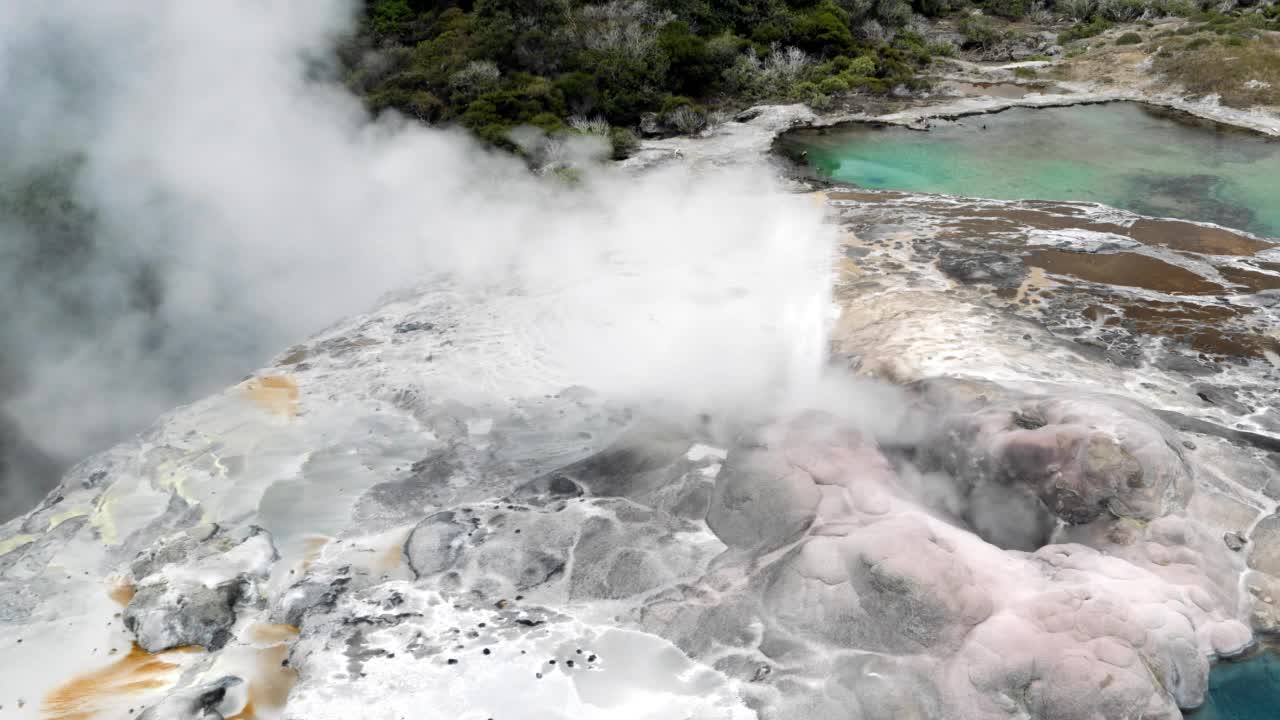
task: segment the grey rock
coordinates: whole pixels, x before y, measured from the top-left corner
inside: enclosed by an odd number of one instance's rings
[[[693,443],[688,434],[678,427],[657,423],[639,423],[631,428],[620,438],[601,452],[536,479],[519,490],[518,497],[535,497],[541,493],[555,498],[575,496],[584,492],[594,496],[638,499],[673,482],[684,472],[683,457]]]
[[[1212,385],[1198,382],[1192,389],[1201,400],[1207,404],[1217,406],[1235,415],[1247,415],[1253,412],[1253,409],[1238,400],[1236,391],[1231,388]]]
[[[55,555],[61,549],[86,525],[88,518],[82,516],[68,519],[29,543],[23,544],[0,556],[0,576],[8,580],[24,581],[37,577],[44,572]]]
[[[220,649],[231,638],[231,629],[236,619],[235,605],[242,595],[243,580],[237,579],[214,587],[209,587],[193,582],[175,584],[157,583],[140,588],[125,609],[123,620],[126,628],[135,634],[139,645],[144,649],[153,653],[184,646],[200,646],[212,650]]]
[[[933,684],[929,679],[900,661],[882,656],[864,655],[844,659],[838,664],[834,676],[839,683],[849,689],[863,713],[864,720],[926,720],[943,717],[942,707]]]
[[[1246,537],[1239,532],[1229,531],[1224,534],[1223,539],[1228,548],[1234,551],[1238,552],[1244,548],[1248,541]]]
[[[639,130],[642,135],[651,137],[661,135],[663,131],[658,114],[654,112],[646,112],[641,115],[639,123]]]
[[[786,464],[774,453],[746,448],[730,454],[718,476],[706,520],[708,525],[720,540],[731,547],[764,551],[779,547],[807,529],[814,520],[820,495],[812,478],[802,471]]]
[[[453,566],[457,561],[461,552],[460,538],[466,535],[469,529],[466,525],[459,521],[459,515],[452,511],[443,511],[429,516],[416,525],[406,540],[405,553],[410,566],[416,575],[420,577],[439,573]]]
[[[1272,515],[1265,518],[1258,523],[1251,534],[1252,547],[1248,557],[1248,565],[1252,568],[1272,576],[1280,577],[1280,515]]]
[[[1154,364],[1161,369],[1188,374],[1194,376],[1206,376],[1215,374],[1222,371],[1216,365],[1173,351],[1158,353],[1154,360]]]
[[[1175,442],[1173,430],[1145,410],[1114,398],[1088,395],[1070,399],[1023,396],[982,384],[967,389],[945,384],[936,386],[925,396],[934,413],[951,406],[935,440],[924,445],[922,459],[926,470],[942,470],[957,478],[964,496],[970,495],[985,484],[1030,488],[1055,517],[1071,524],[1087,524],[1105,515],[1151,519],[1184,506],[1191,493],[1191,473]],[[1023,512],[1032,516],[1017,519],[1016,526],[1032,528],[1042,523],[1037,506],[1022,501]],[[987,402],[974,406],[969,399],[982,389]],[[958,411],[967,405],[976,408],[967,415]]]
[[[200,541],[194,536],[183,533],[165,539],[156,543],[140,552],[129,566],[134,577],[138,579],[146,578],[166,566],[185,562],[195,558],[200,549]]]
[[[948,248],[941,251],[938,256],[938,264],[943,273],[960,282],[967,284],[988,284],[1002,288],[1018,288],[1030,272],[1020,257],[993,252],[970,252]]]
[[[243,684],[240,678],[232,676],[226,676],[214,682],[173,692],[156,704],[149,707],[138,715],[138,720],[223,720],[224,715],[218,710],[227,698],[228,691],[237,688]]]
[[[339,598],[348,588],[352,579],[344,576],[328,580],[308,579],[295,585],[282,594],[272,613],[272,619],[276,622],[301,627],[308,615],[314,612],[325,612],[333,609]]]

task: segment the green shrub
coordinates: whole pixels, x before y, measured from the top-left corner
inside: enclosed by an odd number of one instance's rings
[[[926,49],[929,55],[933,57],[952,57],[956,54],[957,50],[956,46],[948,41],[931,41],[927,44]]]
[[[631,156],[640,146],[639,140],[633,132],[626,128],[612,127],[609,132],[609,138],[611,146],[611,157],[615,160],[621,160]]]
[[[940,17],[945,15],[952,10],[952,3],[948,0],[912,0],[911,5],[912,9],[921,15],[928,17]]]
[[[1194,2],[1187,0],[1153,0],[1149,6],[1162,16],[1191,17],[1200,11]]]
[[[1141,44],[1143,40],[1141,36],[1134,32],[1128,32],[1123,34],[1116,40],[1115,44],[1120,46],[1127,45],[1134,45]]]
[[[668,94],[663,97],[657,111],[661,115],[667,115],[672,113],[682,107],[689,107],[698,111],[703,110],[691,98],[684,96]]]
[[[819,107],[833,96],[855,89],[882,92],[897,86],[918,87],[917,72],[938,56],[955,53],[953,45],[931,42],[910,29],[914,11],[942,17],[963,3],[958,0],[659,0],[463,0],[361,0],[364,13],[357,33],[341,39],[336,52],[348,85],[374,114],[391,108],[426,123],[457,123],[489,142],[517,150],[510,131],[525,125],[559,133],[571,117],[591,118],[601,135],[608,133],[616,156],[626,155],[633,144],[621,128],[637,125],[643,113],[656,112],[687,127],[704,126],[708,117],[700,104],[712,98],[730,103],[767,98],[793,98]],[[988,17],[969,21],[967,44],[995,44],[1008,35]],[[1021,17],[1032,0],[984,0],[992,14]]]
[[[1038,75],[1037,71],[1033,68],[1029,67],[1018,67],[1013,69],[1013,74],[1017,77],[1023,79],[1029,79],[1036,78]]]
[[[1026,0],[986,0],[984,4],[985,9],[992,14],[1001,17],[1012,20],[1018,20],[1025,16],[1027,9]]]
[[[1097,11],[1098,0],[1058,0],[1055,6],[1061,14],[1070,19],[1079,22],[1087,21],[1095,15]]]
[[[815,96],[821,94],[817,84],[809,81],[805,81],[794,85],[789,94],[790,98],[797,101],[806,102],[810,100]]]
[[[1003,39],[1003,34],[992,19],[982,15],[969,15],[962,19],[959,25],[959,29],[964,39],[965,47],[974,47],[987,48],[995,45]]]
[[[829,95],[838,94],[846,92],[850,89],[849,83],[841,76],[834,76],[825,78],[818,83],[818,89],[821,93]]]
[[[1099,16],[1107,21],[1122,23],[1131,22],[1141,17],[1146,11],[1146,0],[1099,0],[1098,11]]]
[[[665,55],[669,64],[667,75],[668,85],[676,92],[694,95],[701,95],[706,92],[717,77],[719,69],[708,49],[707,42],[692,32],[687,23],[676,21],[665,26],[658,37],[657,46]]]
[[[1101,34],[1111,27],[1111,23],[1099,17],[1088,23],[1077,24],[1058,34],[1058,43],[1063,45],[1077,40],[1094,37]]]
[[[368,8],[368,22],[371,29],[381,35],[390,35],[399,33],[402,29],[403,24],[413,18],[413,12],[409,5],[408,0],[375,0]]]
[[[790,39],[797,47],[810,52],[821,54],[832,53],[837,54],[854,46],[854,40],[850,25],[849,15],[832,0],[823,0],[819,4],[797,16],[793,34]]]

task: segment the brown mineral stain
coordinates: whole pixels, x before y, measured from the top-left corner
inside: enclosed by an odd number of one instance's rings
[[[1033,92],[1042,93],[1046,91],[1047,86],[1041,83],[1024,85],[1014,83],[968,82],[957,82],[951,87],[961,96],[984,96],[1007,99],[1021,99]]]
[[[331,540],[330,537],[317,535],[306,538],[303,542],[303,550],[302,567],[304,570],[310,568],[320,556],[323,549]]]
[[[876,203],[888,200],[896,200],[910,197],[906,194],[894,191],[881,191],[875,192],[853,189],[843,189],[835,191],[830,191],[825,193],[827,199],[834,201],[848,201],[868,203]]]
[[[408,530],[402,534],[398,534],[396,539],[380,552],[372,564],[371,570],[379,574],[393,571],[400,566],[403,560],[404,545],[408,537]]]
[[[258,623],[250,627],[248,635],[249,642],[258,645],[275,645],[290,642],[298,636],[299,630],[297,626],[286,624],[274,624]]]
[[[1144,288],[1160,292],[1188,294],[1219,294],[1225,290],[1222,286],[1188,270],[1145,255],[1124,252],[1111,254],[1080,253],[1053,249],[1033,251],[1025,258],[1028,264],[1041,268],[1050,273],[1073,276],[1086,281],[1105,284]]]
[[[1241,357],[1262,357],[1265,353],[1280,351],[1280,341],[1262,335],[1231,328],[1229,322],[1244,318],[1255,311],[1251,308],[1231,306],[1136,301],[1121,305],[1120,310],[1126,322],[1134,331],[1144,334],[1170,338],[1187,344],[1197,351],[1210,355]]]
[[[1020,229],[1019,225],[1011,220],[1000,217],[986,217],[982,218],[960,218],[938,222],[936,235],[939,239],[950,240],[971,240],[976,237],[986,238],[999,233],[1011,233],[1016,232]]]
[[[1148,245],[1160,245],[1178,250],[1215,255],[1251,255],[1276,246],[1270,243],[1248,237],[1225,229],[1199,225],[1189,222],[1165,219],[1140,219],[1130,227],[1128,233],[1131,238]]]
[[[1019,206],[985,207],[977,217],[973,206],[890,191],[839,190],[827,193],[828,199],[869,203],[887,203],[908,200],[908,208],[939,215],[942,238],[953,238],[968,234],[987,235],[991,233],[1029,228],[1046,231],[1079,229],[1125,236],[1146,245],[1158,245],[1181,251],[1213,255],[1249,256],[1277,246],[1273,243],[1256,239],[1231,230],[1174,219],[1139,219],[1129,226],[1091,219],[1086,215],[1084,206],[1052,201],[1023,201]]]
[[[1260,292],[1265,290],[1280,289],[1280,274],[1273,275],[1237,267],[1220,266],[1216,268],[1224,279],[1234,284],[1242,286],[1253,292]]]
[[[254,668],[250,671],[247,686],[247,700],[245,706],[236,715],[228,716],[226,720],[259,720],[278,716],[281,708],[285,705],[288,695],[298,678],[297,672],[286,664],[289,648],[288,644],[278,644],[258,651]]]
[[[134,596],[136,591],[135,587],[131,584],[127,582],[115,582],[108,589],[108,596],[114,601],[122,606],[127,606]]]
[[[105,713],[135,693],[167,687],[173,679],[169,677],[180,665],[165,659],[177,654],[192,652],[193,648],[180,648],[153,655],[134,644],[128,654],[106,667],[80,675],[51,691],[43,701],[42,713],[46,720],[87,720]]]
[[[295,416],[298,408],[299,390],[293,379],[286,375],[271,375],[251,379],[244,384],[244,392],[251,400],[268,412],[277,415],[291,418]]]

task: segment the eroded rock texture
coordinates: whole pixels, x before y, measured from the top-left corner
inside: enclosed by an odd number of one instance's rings
[[[577,386],[518,395],[459,399],[445,391],[473,378],[494,312],[424,293],[343,325],[286,355],[283,368],[165,418],[145,436],[75,467],[51,498],[0,533],[0,643],[13,661],[3,689],[32,717],[248,717],[311,720],[421,716],[535,719],[572,717],[762,719],[1091,720],[1116,717],[1171,720],[1203,701],[1210,662],[1245,652],[1258,632],[1275,632],[1276,538],[1267,474],[1225,437],[1188,436],[1131,401],[1064,386],[1011,387],[964,379],[917,379],[893,394],[903,406],[873,427],[833,412],[801,411],[777,417],[690,417],[658,407],[624,407]],[[66,666],[47,670],[54,651]]]

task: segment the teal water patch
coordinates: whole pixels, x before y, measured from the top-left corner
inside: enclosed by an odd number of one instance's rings
[[[1209,681],[1209,694],[1206,704],[1199,709],[1185,716],[1191,720],[1277,720],[1280,716],[1280,655],[1268,650],[1246,661],[1218,663],[1211,671]]]
[[[801,156],[823,176],[862,187],[1013,200],[1023,199],[1091,201],[1154,216],[1206,221],[1271,237],[1280,237],[1280,141],[1152,106],[1129,102],[1040,109],[1015,108],[998,113],[965,117],[955,121],[935,121],[929,131],[858,124],[792,132],[779,140],[780,150],[794,157]]]

